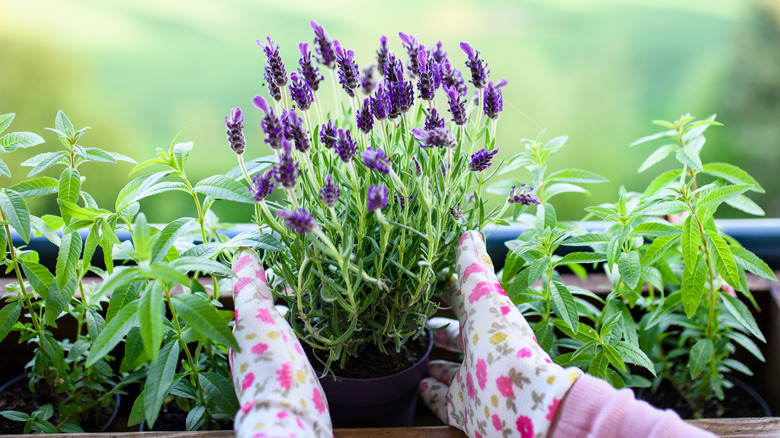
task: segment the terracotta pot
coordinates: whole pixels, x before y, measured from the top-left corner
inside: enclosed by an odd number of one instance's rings
[[[372,427],[408,427],[412,425],[418,396],[418,385],[425,373],[433,343],[432,334],[428,332],[428,347],[423,358],[409,368],[391,375],[375,378],[364,379],[324,376],[320,380],[329,404],[331,417],[335,428]]]

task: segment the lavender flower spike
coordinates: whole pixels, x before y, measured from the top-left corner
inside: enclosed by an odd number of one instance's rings
[[[491,161],[494,156],[499,152],[498,148],[492,151],[488,152],[484,148],[471,155],[471,160],[468,164],[468,170],[473,172],[477,172],[482,171],[486,169],[492,165]]]
[[[264,111],[265,115],[261,122],[261,127],[266,135],[265,142],[273,149],[281,149],[284,136],[284,126],[282,121],[269,106],[265,100],[261,96],[257,96],[253,99],[253,103],[260,109]]]
[[[367,202],[369,211],[381,210],[386,207],[387,203],[387,195],[388,191],[386,187],[381,184],[375,185],[371,184],[369,188],[367,194],[368,202]]]
[[[371,111],[370,98],[366,97],[363,101],[362,108],[357,111],[356,118],[356,124],[359,130],[365,133],[369,133],[373,127],[373,117]]]
[[[314,99],[313,91],[308,82],[302,79],[294,72],[291,75],[291,84],[289,85],[289,89],[292,100],[296,103],[297,107],[303,111],[305,111],[309,109]]]
[[[229,144],[232,150],[239,155],[243,154],[246,144],[243,132],[243,121],[242,110],[239,108],[233,108],[230,115],[225,117],[225,121],[227,128],[226,132]]]
[[[317,61],[322,65],[333,70],[336,64],[336,56],[334,50],[333,44],[323,27],[314,21],[311,21],[310,25],[314,31],[315,35],[314,43],[316,52],[318,55]]]
[[[387,118],[389,114],[390,110],[390,104],[388,95],[386,91],[383,83],[380,83],[378,87],[374,96],[370,98],[371,100],[371,108],[373,116],[378,120],[382,120]]]
[[[354,59],[354,52],[351,50],[347,50],[343,49],[338,41],[334,41],[334,48],[336,55],[336,59],[339,69],[339,81],[342,85],[344,89],[350,97],[354,97],[354,89],[358,87],[359,83],[359,72],[358,65]]]
[[[459,126],[465,125],[467,118],[465,107],[466,102],[461,93],[454,87],[445,87],[445,90],[448,97],[449,111],[452,115],[452,120]]]
[[[508,196],[507,203],[513,204],[518,203],[524,205],[536,204],[540,204],[540,200],[532,193],[534,187],[526,186],[525,184],[521,184],[520,188],[517,188],[517,186],[513,186]]]
[[[416,35],[413,36],[399,31],[399,36],[402,41],[403,45],[407,52],[409,59],[407,66],[411,76],[415,77],[418,73],[420,67],[419,64],[418,53],[420,50],[424,50],[424,46],[420,45],[417,40]]]
[[[445,120],[440,116],[435,108],[431,108],[428,112],[425,121],[425,130],[431,130],[437,128],[445,128]]]
[[[362,155],[366,167],[376,170],[384,174],[389,174],[392,169],[390,159],[383,150],[369,147]]]
[[[380,75],[385,76],[385,68],[388,62],[389,56],[389,50],[387,44],[387,37],[383,35],[380,38],[380,48],[376,51],[377,57],[377,65]]]
[[[319,69],[313,65],[311,58],[311,53],[308,49],[308,43],[299,43],[299,50],[301,54],[301,58],[299,60],[299,67],[298,71],[314,92],[316,92],[319,88],[320,82],[325,78],[319,73]]]
[[[286,139],[294,142],[295,147],[299,152],[306,153],[311,149],[311,142],[308,130],[304,126],[304,121],[297,114],[294,109],[283,111],[282,120],[284,124],[284,134]]]
[[[325,183],[323,187],[319,192],[319,197],[325,204],[329,208],[334,207],[336,202],[340,195],[340,189],[333,182],[332,176],[329,173],[326,178]]]
[[[437,128],[430,130],[423,130],[418,128],[411,130],[417,140],[421,142],[423,147],[452,147],[456,146],[456,141],[454,135],[450,131],[445,128]]]
[[[314,231],[318,226],[312,214],[302,208],[300,208],[294,211],[288,210],[281,210],[277,211],[277,216],[280,218],[285,220],[287,227],[300,234],[305,234]]]
[[[485,89],[483,108],[483,112],[491,119],[494,120],[498,119],[503,107],[502,91],[490,81]]]
[[[272,79],[278,87],[284,87],[287,82],[287,75],[285,67],[279,52],[279,46],[274,44],[270,37],[266,37],[269,44],[265,45],[257,39],[257,44],[261,47],[266,55],[268,64],[266,68],[266,72],[268,75],[267,79]]]
[[[252,185],[249,189],[252,194],[255,201],[259,201],[264,199],[271,194],[275,186],[273,181],[275,177],[276,171],[273,167],[262,174],[259,173],[254,176],[252,181]]]
[[[332,120],[329,119],[327,124],[322,125],[320,132],[320,142],[326,147],[330,149],[335,147],[337,140],[337,129]]]
[[[461,49],[467,54],[468,58],[466,65],[470,69],[472,77],[471,81],[475,88],[480,89],[486,85],[488,76],[490,72],[487,68],[487,64],[479,56],[479,51],[475,50],[468,42],[461,42],[460,45]]]
[[[337,139],[334,148],[342,161],[348,164],[357,151],[357,144],[352,138],[349,130],[337,129]]]
[[[295,187],[296,177],[302,172],[298,169],[299,164],[294,161],[292,154],[292,146],[285,140],[283,140],[282,145],[283,150],[279,158],[279,161],[276,168],[275,177],[278,182],[286,189],[291,189]]]

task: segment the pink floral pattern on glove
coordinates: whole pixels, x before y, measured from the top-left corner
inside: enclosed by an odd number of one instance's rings
[[[458,321],[435,318],[428,323],[433,328],[446,327],[434,334],[434,342],[447,349],[463,351],[464,359],[462,365],[435,360],[429,364],[428,377],[421,382],[419,389],[424,401],[445,423],[459,428],[471,437],[494,437],[519,436],[523,438],[545,437],[561,400],[582,371],[575,368],[565,369],[553,363],[537,343],[530,327],[500,285],[480,234],[476,232],[467,232],[459,240],[457,259],[458,286],[443,296],[458,317]]]

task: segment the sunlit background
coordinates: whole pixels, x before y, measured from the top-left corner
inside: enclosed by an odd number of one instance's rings
[[[0,113],[17,112],[11,131],[28,130],[41,134],[48,142],[40,148],[53,151],[59,147],[55,135],[42,128],[53,126],[56,110],[63,109],[77,126],[91,126],[82,143],[129,155],[139,162],[153,157],[156,147],[166,147],[181,130],[180,140],[196,142],[188,170],[192,181],[232,168],[236,163],[225,139],[224,116],[236,105],[245,108],[249,158],[267,154],[259,132],[259,112],[249,103],[255,94],[267,95],[262,76],[265,59],[255,40],[270,36],[280,45],[289,72],[297,66],[297,43],[313,41],[309,20],[320,22],[332,37],[354,51],[361,67],[373,62],[380,35],[388,35],[392,48],[406,61],[397,32],[416,34],[426,45],[441,40],[455,65],[463,71],[465,58],[457,44],[468,40],[489,64],[492,80],[508,79],[497,139],[504,157],[520,149],[520,138],[536,136],[543,127],[549,137],[566,134],[570,142],[551,167],[580,167],[606,176],[611,182],[593,188],[591,196],[565,195],[559,198],[559,217],[580,219],[585,205],[615,201],[619,185],[640,191],[655,174],[674,165],[671,158],[641,175],[635,172],[651,149],[626,147],[632,141],[657,129],[650,122],[655,119],[673,120],[687,112],[702,118],[715,112],[726,127],[710,129],[703,161],[728,161],[747,169],[768,191],[754,198],[770,216],[780,216],[780,171],[780,0],[632,0],[479,0],[312,1],[122,0],[0,0]],[[86,187],[103,207],[112,208],[117,191],[128,182],[131,165],[85,164]],[[143,205],[152,222],[194,214],[187,199],[166,197]],[[15,176],[3,186],[23,178],[29,169],[19,166],[34,150],[22,150],[6,159]],[[234,207],[217,209],[224,222],[248,222],[250,211]],[[32,206],[37,213],[53,204],[51,199]],[[738,213],[724,206],[720,217],[740,217]]]

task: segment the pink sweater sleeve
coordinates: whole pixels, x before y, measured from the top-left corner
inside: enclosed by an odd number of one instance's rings
[[[554,429],[550,433],[549,438],[570,438],[591,437],[595,438],[642,437],[658,438],[683,436],[687,438],[714,437],[716,436],[685,422],[673,411],[656,409],[644,401],[635,400],[632,391],[628,389],[616,390],[607,382],[584,374],[571,388],[565,398]]]

